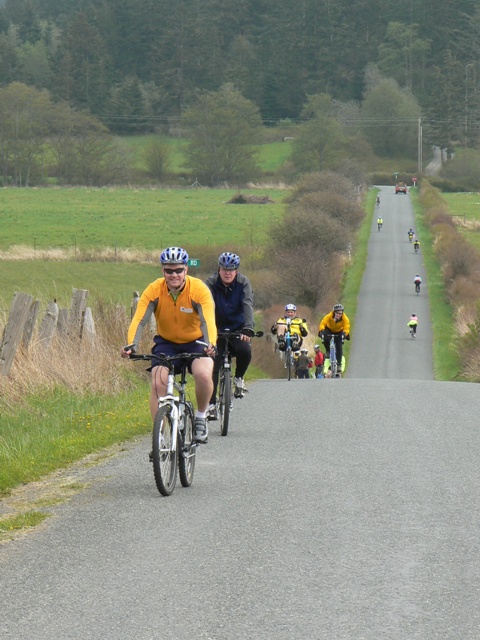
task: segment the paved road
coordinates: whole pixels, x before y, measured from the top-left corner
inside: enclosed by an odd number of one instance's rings
[[[415,229],[413,211],[409,196],[394,193],[393,187],[385,187],[380,189],[380,206],[376,207],[368,249],[368,261],[358,299],[358,307],[352,339],[352,346],[348,374],[351,378],[415,379],[433,380],[432,347],[432,336],[428,300],[428,284],[424,270],[422,253],[415,254],[407,233],[410,228]],[[418,335],[414,342],[411,338],[407,325],[411,313],[416,313],[419,319]],[[423,282],[420,295],[416,296],[413,281],[417,273],[421,275]],[[377,220],[379,214],[383,219],[383,229],[378,233]]]
[[[156,491],[147,458],[148,440],[133,445],[120,455],[89,471],[92,487],[55,509],[55,515],[41,530],[0,548],[1,640],[207,639],[246,640],[479,640],[480,540],[480,431],[478,427],[478,389],[476,385],[434,382],[419,364],[415,379],[405,379],[391,363],[375,378],[352,376],[356,355],[352,354],[350,377],[339,380],[262,381],[252,385],[248,396],[236,405],[228,438],[221,438],[214,428],[208,445],[202,449],[193,486],[162,499]],[[402,239],[388,238],[394,223],[384,211],[385,228],[376,242],[391,243],[394,266],[381,268],[383,281],[399,271],[405,260],[417,260]],[[397,367],[423,359],[422,343],[399,339],[393,350],[416,348]],[[354,336],[365,334],[375,343],[364,322],[372,326],[372,317],[361,308]],[[408,198],[398,196],[398,216],[409,216]],[[388,341],[381,342],[375,361],[387,363]],[[379,284],[361,295],[375,295],[367,309],[376,309]],[[409,291],[393,317],[409,312]],[[391,320],[389,336],[396,341],[398,335]]]

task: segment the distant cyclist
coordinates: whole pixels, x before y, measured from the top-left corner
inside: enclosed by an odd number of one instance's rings
[[[418,321],[418,319],[415,313],[412,313],[412,314],[407,324],[410,328],[413,333],[412,334],[414,338],[416,337]]]
[[[383,225],[383,221],[382,217],[378,217],[377,222],[378,227],[378,231],[381,231]]]
[[[415,239],[413,244],[415,253],[418,253],[420,247],[420,243],[418,239]]]
[[[416,293],[420,293],[420,288],[422,283],[422,279],[420,275],[418,274],[417,274],[414,279],[415,291]]]
[[[380,196],[378,195],[377,194],[376,201],[377,206],[381,205],[380,204]]]
[[[215,302],[215,317],[218,332],[241,332],[240,336],[229,339],[229,347],[231,354],[235,359],[234,394],[235,398],[242,398],[245,392],[244,376],[251,361],[252,356],[250,343],[254,325],[253,292],[249,279],[238,271],[240,263],[240,257],[232,252],[224,252],[218,257],[218,272],[210,276],[206,281]],[[207,415],[209,419],[217,420],[216,397],[218,385],[219,373],[227,344],[227,338],[219,337],[217,343],[217,354],[214,362],[213,379],[214,387]]]
[[[329,354],[329,345],[332,334],[334,336],[338,366],[341,367],[343,352],[343,342],[344,338],[350,341],[350,320],[344,312],[344,306],[341,304],[335,304],[331,313],[324,316],[320,323],[319,328],[318,335],[321,339],[325,347],[327,355]]]
[[[292,342],[292,350],[299,350],[303,342],[303,337],[308,336],[308,328],[305,320],[296,315],[297,307],[293,304],[287,304],[285,307],[285,312],[283,317],[278,319],[271,328],[271,333],[277,336],[279,351],[285,351],[286,345],[284,338],[288,323]]]
[[[414,230],[411,227],[408,232],[408,238],[411,243],[415,234]]]

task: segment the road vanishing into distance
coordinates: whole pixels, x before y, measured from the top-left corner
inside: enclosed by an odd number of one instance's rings
[[[406,234],[414,222],[409,196],[394,195],[392,187],[380,189],[383,231],[372,225],[368,264],[359,297],[348,375],[341,380],[265,380],[251,385],[247,397],[236,403],[228,437],[219,437],[217,424],[211,423],[210,441],[199,453],[193,486],[185,490],[179,484],[171,497],[163,498],[157,493],[148,459],[149,438],[126,446],[125,451],[86,472],[90,486],[68,502],[53,508],[54,516],[34,532],[0,547],[0,639],[31,640],[180,640],[184,639],[235,640],[478,640],[480,636],[480,454],[478,387],[473,384],[434,382],[427,282],[420,255],[415,255]],[[419,316],[419,336],[411,340],[406,324],[412,311]],[[413,277],[418,272],[425,278],[420,297],[414,294]]]

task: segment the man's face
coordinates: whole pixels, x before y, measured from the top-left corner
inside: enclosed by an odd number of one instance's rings
[[[180,264],[167,264],[163,266],[163,271],[166,282],[169,288],[174,290],[179,289],[183,286],[188,269],[189,268],[185,266]]]
[[[220,278],[223,283],[223,284],[228,285],[232,283],[235,278],[237,274],[237,270],[235,269],[226,269],[220,266],[219,271]]]
[[[286,310],[285,313],[285,317],[289,318],[293,318],[295,315],[295,311],[293,310]]]
[[[342,318],[343,312],[341,311],[335,311],[334,314],[335,320],[338,321]]]

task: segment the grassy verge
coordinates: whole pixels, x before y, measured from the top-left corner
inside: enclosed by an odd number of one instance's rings
[[[136,380],[132,390],[113,396],[98,394],[77,395],[60,387],[24,398],[22,406],[11,411],[3,405],[0,415],[0,493],[6,493],[11,488],[23,483],[34,481],[59,468],[65,467],[89,454],[100,450],[114,443],[127,440],[137,435],[148,433],[151,427],[148,406],[149,387],[144,380]]]
[[[459,378],[460,362],[455,342],[453,338],[456,335],[452,309],[446,297],[441,265],[435,256],[433,245],[433,239],[429,229],[424,220],[423,209],[419,201],[417,190],[411,189],[410,194],[414,209],[417,234],[421,240],[421,248],[428,281],[428,292],[433,333],[433,354],[435,379],[446,381]]]

